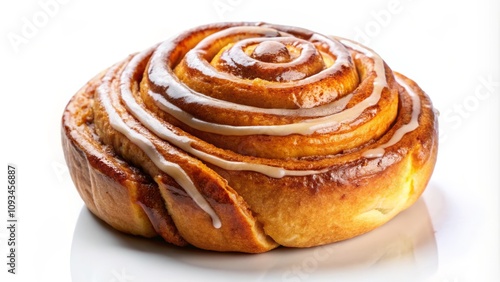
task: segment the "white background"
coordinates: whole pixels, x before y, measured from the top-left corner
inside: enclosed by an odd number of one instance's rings
[[[428,93],[440,113],[441,144],[436,169],[423,198],[431,219],[437,250],[437,265],[423,281],[500,281],[499,238],[499,132],[500,88],[499,65],[500,6],[497,0],[457,1],[401,0],[353,1],[253,1],[249,0],[163,1],[136,1],[30,0],[26,1],[3,1],[0,5],[0,75],[2,84],[1,121],[1,176],[5,179],[0,191],[0,281],[71,281],[71,248],[78,219],[83,206],[66,169],[60,142],[60,118],[65,105],[76,91],[95,74],[131,53],[139,51],[188,28],[217,21],[262,21],[303,27],[323,33],[347,37],[364,43],[378,52],[391,68],[412,78]],[[18,169],[18,275],[8,275],[6,263],[8,233],[6,227],[7,163],[15,164]],[[100,255],[97,251],[88,261],[99,260]],[[147,281],[137,274],[132,281]],[[111,277],[100,281],[121,281]],[[312,274],[306,277],[312,280],[316,277]]]

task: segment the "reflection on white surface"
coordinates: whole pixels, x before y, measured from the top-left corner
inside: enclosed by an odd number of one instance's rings
[[[164,281],[174,279],[178,281],[205,281],[215,278],[219,281],[378,281],[423,281],[437,271],[437,249],[432,222],[424,199],[422,198],[410,208],[385,225],[373,231],[350,240],[319,247],[304,249],[281,248],[262,254],[253,255],[234,253],[220,253],[200,250],[193,248],[179,248],[165,243],[159,240],[150,240],[123,234],[109,227],[94,216],[84,207],[81,212],[75,229],[71,253],[71,270],[73,281]]]

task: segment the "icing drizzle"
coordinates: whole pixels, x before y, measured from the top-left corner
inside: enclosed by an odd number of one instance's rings
[[[224,135],[234,135],[238,136],[262,134],[276,136],[285,136],[293,134],[309,135],[321,131],[338,127],[340,124],[349,122],[354,120],[362,114],[364,110],[377,104],[380,99],[383,88],[387,86],[387,82],[385,76],[385,69],[382,59],[373,51],[362,47],[348,40],[341,40],[342,43],[356,50],[374,60],[373,68],[376,74],[372,93],[367,98],[350,108],[345,110],[345,107],[352,97],[352,94],[347,95],[329,104],[317,108],[292,110],[282,109],[265,109],[241,105],[225,101],[215,99],[196,92],[191,95],[189,90],[182,87],[180,83],[171,78],[167,71],[164,74],[169,81],[164,85],[169,88],[169,94],[187,99],[192,99],[196,95],[196,103],[200,104],[213,106],[224,109],[229,108],[254,113],[260,113],[264,112],[285,115],[291,115],[308,116],[315,115],[321,117],[305,119],[301,122],[291,124],[273,125],[236,126],[207,122],[198,119],[171,103],[160,94],[150,91],[149,93],[161,109],[191,127],[202,131]]]
[[[300,122],[278,125],[237,126],[213,123],[198,119],[168,101],[162,94],[149,90],[148,94],[153,98],[158,107],[192,128],[222,135],[246,135],[263,134],[275,136],[284,136],[292,134],[308,135],[355,120],[368,108],[377,104],[380,100],[382,91],[387,85],[383,60],[373,51],[349,40],[339,39],[342,44],[374,60],[370,70],[375,72],[372,92],[363,100],[346,110],[346,106],[353,97],[352,93],[338,99],[328,104],[308,109],[266,109],[219,100],[188,89],[177,80],[172,77],[172,73],[166,69],[161,59],[171,45],[155,47],[133,56],[127,63],[120,76],[120,90],[119,97],[112,97],[111,84],[120,64],[109,69],[97,91],[98,96],[108,115],[111,126],[124,135],[144,152],[160,170],[172,177],[186,192],[201,209],[209,215],[215,228],[220,228],[222,224],[218,215],[199,191],[191,178],[181,166],[166,159],[157,149],[153,142],[137,131],[124,119],[122,110],[117,110],[117,104],[121,101],[133,117],[158,137],[203,161],[227,170],[251,171],[275,178],[281,178],[287,176],[302,176],[313,175],[328,172],[328,168],[317,170],[291,170],[280,167],[256,163],[228,160],[192,147],[195,140],[186,135],[179,135],[141,105],[134,96],[131,89],[137,67],[145,60],[149,59],[150,67],[148,71],[150,79],[155,83],[169,89],[169,94],[195,103],[223,108],[230,108],[246,112],[267,113],[286,116],[291,115],[308,117]],[[418,128],[418,119],[421,109],[419,97],[404,80],[396,77],[396,81],[402,85],[412,100],[412,114],[411,121],[397,129],[389,141],[375,148],[364,151],[362,155],[367,158],[383,157],[386,148],[399,142],[405,134]]]
[[[100,99],[109,117],[109,122],[114,129],[123,134],[132,142],[140,148],[153,162],[159,169],[170,176],[180,185],[199,207],[211,217],[213,226],[219,229],[222,225],[220,219],[205,199],[200,193],[191,179],[182,168],[178,164],[167,161],[158,151],[152,142],[140,133],[130,128],[115,109],[109,96],[110,94],[110,83],[117,66],[109,70],[102,83],[97,90]]]
[[[375,158],[382,157],[385,153],[385,148],[392,146],[401,140],[404,135],[418,128],[419,124],[418,120],[421,110],[421,102],[419,97],[405,81],[397,76],[395,76],[396,80],[406,91],[411,98],[412,102],[412,113],[410,122],[402,126],[396,130],[394,134],[389,141],[385,143],[380,145],[375,148],[367,150],[362,155],[367,158]]]

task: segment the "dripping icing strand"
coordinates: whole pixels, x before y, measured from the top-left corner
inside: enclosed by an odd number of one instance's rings
[[[418,118],[420,114],[421,110],[421,102],[419,97],[405,81],[396,75],[395,77],[397,82],[403,87],[411,98],[412,102],[412,113],[410,122],[402,126],[396,130],[394,134],[389,141],[375,148],[367,150],[363,154],[364,157],[369,158],[375,158],[382,157],[385,153],[385,148],[389,147],[395,144],[400,141],[405,134],[410,132],[416,129],[419,125]]]
[[[190,138],[186,136],[181,136],[177,135],[139,105],[133,96],[131,90],[131,85],[130,81],[134,70],[144,56],[144,54],[139,54],[134,57],[124,70],[121,77],[121,93],[123,101],[130,112],[136,118],[146,127],[161,138],[189,153],[207,162],[227,170],[248,171],[252,171],[260,173],[273,178],[281,178],[285,176],[304,176],[322,173],[327,171],[327,169],[321,170],[289,170],[279,167],[253,163],[232,161],[221,158],[193,148],[191,145],[194,141]]]
[[[111,81],[116,70],[117,65],[109,70],[104,78],[102,83],[97,90],[99,97],[108,115],[111,126],[116,130],[125,135],[128,139],[139,147],[153,162],[158,168],[173,178],[178,183],[203,211],[204,211],[211,217],[213,226],[219,229],[222,225],[220,219],[205,199],[196,188],[196,187],[191,179],[179,165],[168,161],[160,154],[151,141],[144,136],[130,128],[122,119],[119,114],[115,109],[109,96],[111,92],[110,87]]]

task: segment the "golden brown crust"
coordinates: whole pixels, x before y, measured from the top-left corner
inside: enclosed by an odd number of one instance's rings
[[[160,235],[168,242],[182,246],[189,243],[200,248],[221,251],[236,251],[252,253],[260,253],[274,248],[278,245],[263,233],[261,225],[253,220],[251,212],[241,198],[232,192],[231,187],[226,188],[230,191],[209,190],[214,187],[218,188],[224,183],[212,183],[213,179],[198,176],[197,180],[204,184],[199,187],[207,189],[206,193],[217,202],[213,204],[223,220],[223,226],[219,229],[214,228],[211,221],[207,221],[207,215],[194,204],[192,200],[172,178],[158,171],[153,164],[144,165],[146,170],[149,165],[155,182],[136,168],[120,160],[113,151],[98,140],[94,139],[97,134],[94,117],[105,123],[107,121],[93,111],[92,105],[99,104],[93,99],[97,85],[102,82],[100,78],[96,78],[74,96],[68,105],[63,117],[63,141],[66,160],[76,187],[89,210],[115,228],[124,232],[149,237]],[[139,148],[122,137],[115,138],[115,142],[124,142],[116,147],[133,156],[143,155]],[[108,124],[108,138],[112,139],[118,135]],[[204,174],[194,170],[193,173]]]
[[[324,132],[275,136],[261,134],[234,136],[209,132],[202,128],[194,128],[160,108],[150,92],[160,92],[179,109],[207,122],[217,122],[230,116],[239,117],[223,123],[236,126],[247,125],[279,125],[300,122],[314,117],[285,115],[268,112],[246,113],[240,109],[221,108],[173,95],[169,97],[166,93],[175,87],[155,85],[157,74],[151,73],[156,52],[161,46],[130,57],[110,68],[93,79],[74,96],[64,111],[62,136],[65,155],[75,185],[89,210],[119,231],[148,237],[161,236],[168,242],[181,246],[189,244],[208,250],[256,253],[268,251],[280,245],[292,247],[310,247],[347,239],[367,232],[383,224],[414,203],[425,189],[433,170],[437,154],[437,123],[430,99],[414,82],[400,74],[393,73],[384,62],[382,75],[375,70],[376,60],[360,51],[348,48],[352,61],[361,81],[345,108],[354,108],[375,92],[377,76],[383,75],[387,82],[376,105],[368,107],[356,118]],[[238,24],[206,26],[184,34],[169,44],[175,47],[168,57],[172,76],[176,64],[184,66],[175,70],[181,80],[190,78],[189,64],[182,60],[185,53],[208,35]],[[418,117],[418,128],[405,133],[396,144],[386,147],[382,156],[370,158],[363,153],[387,143],[402,127],[411,122],[413,101],[420,101],[421,108]],[[279,26],[282,32],[298,35],[302,41],[312,36],[307,31]],[[221,222],[220,229],[216,226],[214,217],[207,212],[192,193],[198,193]],[[124,91],[130,91],[130,98],[146,113],[133,112],[122,96]],[[253,166],[279,168],[284,175],[273,175],[263,170],[253,172]],[[220,91],[213,97],[234,102],[227,91]],[[194,192],[184,185],[184,175],[194,183]],[[414,99],[397,81],[405,84],[418,99]],[[146,115],[155,120],[153,125],[143,122]],[[250,164],[249,169],[235,169],[240,164]],[[278,81],[265,83],[278,87]],[[266,27],[278,27],[273,25],[257,24]],[[350,94],[342,93],[337,100]],[[223,66],[224,72],[232,67]],[[222,52],[215,52],[220,59]],[[239,69],[237,75],[244,76]]]
[[[91,81],[76,94],[68,104],[64,113],[62,121],[62,142],[66,160],[71,176],[80,195],[90,211],[116,229],[127,233],[149,237],[160,235],[168,242],[177,245],[186,245],[185,241],[179,235],[166,209],[155,185],[142,173],[119,158],[106,146],[96,139],[93,124],[92,104],[94,91],[97,86],[98,78]]]

